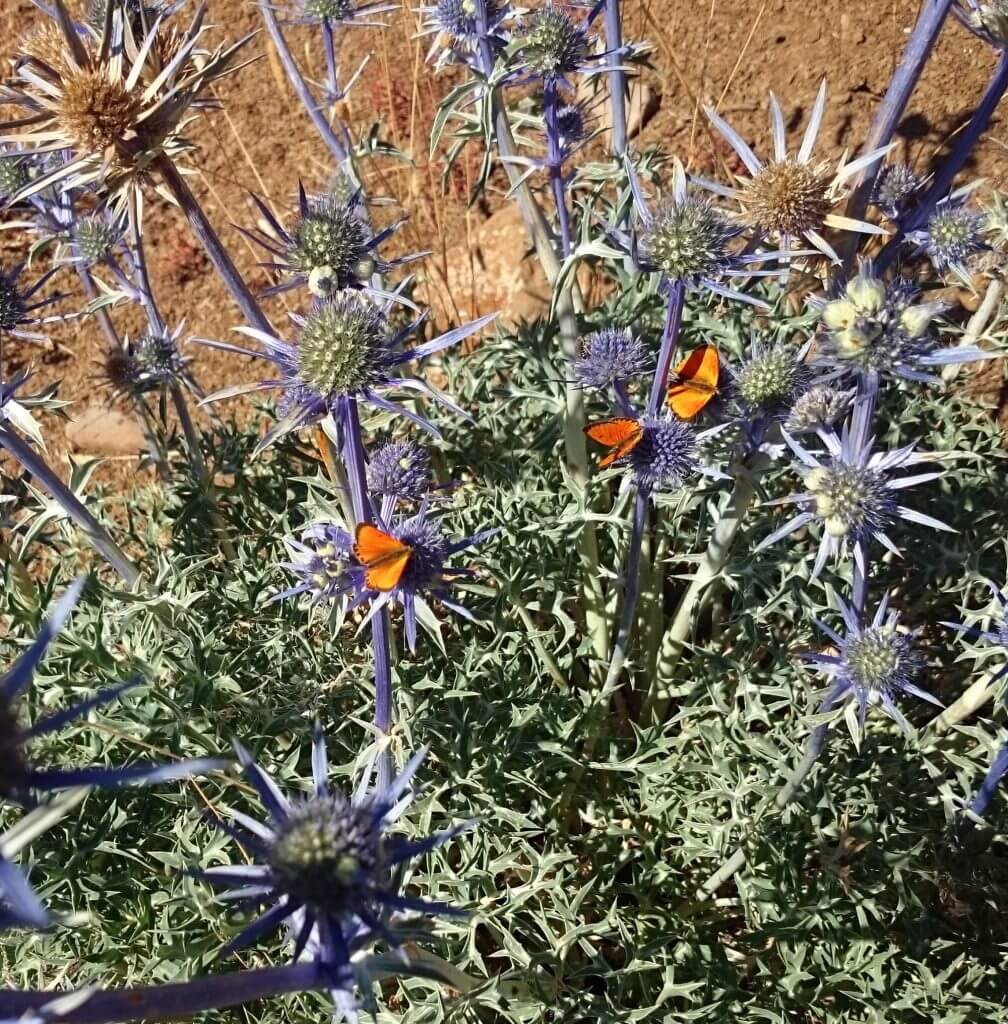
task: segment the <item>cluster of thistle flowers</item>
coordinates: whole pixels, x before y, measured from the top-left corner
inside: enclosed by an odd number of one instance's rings
[[[848,706],[855,731],[862,727],[868,706],[877,703],[905,728],[907,723],[892,699],[901,691],[935,700],[912,681],[925,662],[883,598],[873,616],[865,615],[867,583],[874,545],[897,553],[891,533],[900,519],[944,531],[945,524],[900,502],[899,492],[942,475],[935,471],[903,475],[899,472],[926,460],[911,444],[893,451],[877,451],[871,431],[878,389],[888,381],[935,383],[935,367],[990,357],[976,347],[942,347],[935,327],[944,303],[922,300],[920,289],[901,274],[886,278],[866,259],[838,295],[810,300],[819,321],[815,335],[802,344],[755,336],[740,366],[720,368],[728,381],[703,412],[738,430],[737,456],[744,460],[755,451],[793,453],[805,488],[783,501],[800,506],[798,512],[756,548],[756,552],[804,528],[819,528],[820,540],[809,578],[818,578],[828,563],[853,559],[854,600],[840,603],[846,636],[822,627],[839,652],[809,659],[833,680],[824,707]],[[788,156],[782,112],[774,97],[770,102],[774,157],[766,164],[713,110],[707,114],[739,155],[748,173],[730,187],[703,180],[689,181],[677,165],[669,194],[652,209],[631,171],[631,186],[640,227],[609,227],[608,234],[641,275],[659,275],[659,286],[669,297],[670,317],[679,294],[692,290],[759,305],[759,301],[727,284],[732,279],[781,274],[780,265],[756,272],[752,264],[785,263],[814,254],[839,260],[822,232],[826,227],[876,235],[884,230],[868,221],[851,221],[829,211],[845,197],[844,183],[882,159],[884,148],[841,167],[832,175],[810,163],[824,109],[825,89],[820,89],[797,157]],[[633,399],[634,384],[653,364],[643,340],[629,329],[608,328],[586,338],[573,370],[580,383],[605,393],[616,415],[638,423],[641,438],[614,448],[608,461],[626,468],[640,490],[680,486],[702,468],[697,461],[697,432],[655,401],[670,363],[668,322],[657,357],[659,368],[645,413],[638,412]],[[916,254],[927,253],[938,272],[951,268],[964,277],[970,256],[982,249],[982,219],[965,205],[968,189],[937,203],[923,231],[906,234]],[[877,206],[894,219],[921,184],[905,168],[895,165],[882,169],[874,197]],[[697,188],[731,203],[727,208],[710,202]],[[798,252],[789,247],[800,238],[812,248]],[[776,242],[781,248],[765,252],[765,241]]]
[[[489,324],[495,315],[486,316],[425,341],[410,343],[427,319],[399,289],[389,292],[379,286],[384,273],[422,257],[420,253],[385,261],[377,250],[398,228],[398,222],[377,232],[372,229],[359,188],[345,197],[345,176],[338,174],[329,191],[313,196],[300,187],[296,215],[288,230],[261,200],[262,228],[245,229],[245,234],[269,254],[266,266],[281,279],[268,293],[306,287],[312,297],[307,313],[289,315],[295,331],[292,341],[248,326],[235,329],[261,344],[259,351],[203,338],[203,344],[268,360],[277,374],[261,382],[224,389],[206,398],[210,402],[257,390],[279,390],[278,421],[261,442],[260,450],[291,431],[320,424],[329,425],[346,456],[356,443],[348,412],[366,405],[404,418],[437,438],[441,434],[428,419],[401,402],[410,393],[421,393],[461,417],[467,414],[440,391],[406,370],[407,365],[450,348]],[[316,524],[299,539],[287,540],[297,559],[288,566],[300,582],[279,597],[307,594],[315,601],[336,602],[343,612],[368,604],[368,620],[389,604],[402,605],[409,648],[415,649],[418,620],[427,627],[438,622],[426,598],[468,617],[468,612],[449,597],[449,585],[469,574],[464,568],[448,568],[448,559],[485,537],[485,533],[449,542],[439,527],[438,495],[432,491],[427,452],[411,440],[394,440],[373,452],[367,469],[365,502],[379,528],[410,551],[404,569],[389,589],[370,585],[369,560],[361,557],[349,524],[337,520]],[[403,327],[395,328],[390,314],[396,304],[419,313]]]

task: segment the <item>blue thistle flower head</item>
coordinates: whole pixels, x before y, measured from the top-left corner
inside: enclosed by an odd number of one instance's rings
[[[83,785],[111,787],[135,783],[147,783],[182,778],[220,766],[221,762],[213,759],[197,759],[165,765],[142,764],[123,767],[42,768],[33,764],[28,755],[27,746],[30,741],[48,735],[116,699],[129,688],[139,685],[140,680],[136,678],[100,691],[94,696],[60,711],[37,720],[30,726],[22,725],[16,702],[28,686],[36,668],[76,604],[85,583],[82,578],[71,586],[55,605],[32,644],[0,681],[0,796],[24,804],[32,803],[33,794]]]
[[[299,186],[297,217],[292,228],[285,228],[265,203],[256,196],[252,197],[261,215],[264,230],[239,228],[243,234],[270,254],[273,260],[262,264],[286,279],[262,293],[270,295],[306,285],[316,298],[326,298],[347,287],[371,292],[370,278],[375,274],[385,274],[394,268],[421,259],[423,254],[412,254],[390,260],[381,259],[377,250],[401,225],[401,220],[376,233],[371,229],[359,187],[352,187],[349,175],[342,170],[330,180],[330,189],[321,195],[310,196]]]
[[[0,152],[0,204],[4,204],[28,185],[32,175],[32,159],[28,156],[15,153]]]
[[[561,145],[568,150],[585,140],[588,135],[587,121],[584,109],[579,103],[561,105],[557,113],[557,125],[559,132]]]
[[[105,381],[116,394],[139,396],[160,391],[174,383],[191,385],[187,367],[188,361],[179,351],[178,341],[184,329],[184,323],[174,329],[164,328],[159,331],[149,331],[136,339],[123,338],[123,347],[107,351],[103,364]]]
[[[821,362],[859,377],[878,376],[932,383],[940,380],[930,371],[935,367],[951,363],[980,360],[991,357],[979,348],[938,347],[933,322],[947,308],[944,302],[918,302],[919,292],[905,277],[888,282],[876,276],[871,261],[864,261],[855,277],[848,281],[843,296],[830,301],[820,299],[810,300],[810,305],[819,311],[821,322]]]
[[[59,269],[53,267],[31,285],[25,287],[19,282],[25,266],[21,264],[7,270],[0,264],[0,333],[7,333],[26,340],[35,341],[44,340],[44,335],[24,329],[52,322],[37,315],[37,311],[57,301],[61,296],[55,295],[37,300],[36,295]]]
[[[852,607],[837,599],[846,631],[841,635],[816,619],[816,625],[836,647],[838,653],[829,655],[818,654],[806,655],[803,659],[831,679],[831,686],[823,705],[823,710],[828,710],[852,699],[857,703],[859,723],[863,727],[869,705],[878,705],[906,732],[910,731],[909,725],[895,703],[895,697],[905,694],[916,696],[941,708],[941,702],[914,683],[926,667],[926,660],[916,645],[916,633],[900,629],[898,612],[889,610],[887,596],[879,605],[870,621],[862,624]]]
[[[406,500],[419,500],[429,491],[431,478],[429,454],[420,446],[411,440],[389,442],[374,451],[368,467],[368,484],[370,492]]]
[[[327,603],[341,599],[349,590],[346,571],[351,559],[352,539],[344,528],[332,523],[325,523],[311,527],[303,533],[300,541],[286,537],[285,542],[293,557],[293,561],[282,563],[281,567],[292,573],[297,581],[293,586],[277,594],[272,600],[276,601],[307,594],[312,604]]]
[[[478,38],[478,28],[476,16],[476,6],[473,0],[438,0],[427,10],[436,28],[450,37],[455,43],[474,43]],[[488,29],[491,33],[499,23],[505,12],[505,5],[494,0],[486,0],[485,5]]]
[[[961,201],[950,197],[937,204],[929,219],[925,230],[908,233],[907,237],[918,244],[939,271],[950,270],[961,279],[969,279],[968,263],[973,257],[988,248],[985,237],[986,217],[981,211],[970,209]]]
[[[799,349],[781,342],[769,343],[753,338],[748,355],[732,374],[732,391],[737,401],[748,415],[781,418],[788,414],[797,398],[807,390],[812,380],[812,370],[805,362],[805,348]]]
[[[578,382],[584,386],[603,390],[617,383],[624,383],[647,372],[651,363],[641,339],[628,328],[605,328],[585,336],[581,341],[579,354],[573,364],[573,371]]]
[[[397,331],[392,328],[386,312],[363,292],[347,289],[317,302],[306,316],[290,314],[296,329],[296,342],[288,343],[272,334],[249,327],[235,329],[259,342],[261,351],[206,339],[195,339],[202,344],[273,362],[279,374],[259,384],[226,388],[207,397],[204,402],[213,402],[250,391],[280,389],[280,420],[259,444],[257,453],[290,431],[308,426],[338,412],[344,402],[364,402],[385,412],[398,413],[437,437],[441,436],[428,420],[384,396],[387,389],[419,391],[458,415],[467,415],[438,390],[399,369],[406,364],[447,349],[475,333],[494,320],[498,314],[490,314],[409,348],[404,343],[424,322],[423,316]]]
[[[898,219],[905,209],[908,203],[921,189],[923,181],[908,164],[900,162],[885,165],[880,169],[874,184],[871,199],[872,203],[880,209],[892,220]]]
[[[915,452],[912,445],[889,452],[873,452],[874,438],[870,436],[870,404],[860,399],[855,405],[850,420],[844,425],[841,436],[823,432],[821,436],[826,451],[814,454],[785,432],[785,439],[798,459],[805,486],[804,490],[780,501],[800,505],[802,510],[753,549],[759,551],[810,524],[817,524],[823,529],[818,553],[810,578],[817,578],[828,559],[834,559],[849,546],[858,560],[863,562],[868,543],[876,541],[895,554],[900,553],[887,532],[901,519],[939,530],[953,532],[950,527],[935,518],[908,508],[899,501],[898,492],[906,487],[934,480],[944,475],[939,470],[900,478],[895,471],[925,462],[925,456]]]
[[[308,796],[287,797],[240,743],[234,745],[246,778],[258,794],[267,812],[263,822],[238,814],[234,825],[218,820],[217,824],[240,843],[252,862],[210,868],[193,874],[222,890],[220,899],[252,901],[267,908],[223,949],[225,955],[233,953],[287,925],[293,940],[292,960],[298,960],[306,950],[331,973],[347,1007],[351,1007],[354,976],[352,954],[379,940],[397,950],[404,941],[396,926],[403,913],[452,913],[450,907],[401,894],[398,881],[405,866],[472,826],[470,821],[414,842],[390,831],[411,803],[411,783],[427,751],[421,749],[388,785],[370,787],[374,764],[369,765],[356,792],[349,797],[330,788],[324,735],[316,726],[312,751],[313,790]]]
[[[79,217],[71,228],[72,261],[86,267],[101,263],[111,256],[124,235],[126,222],[111,209],[105,208],[97,212]]]
[[[631,451],[626,458],[638,486],[649,490],[664,491],[676,490],[700,471],[697,440],[693,430],[685,423],[669,413],[642,416],[643,434],[641,440]]]

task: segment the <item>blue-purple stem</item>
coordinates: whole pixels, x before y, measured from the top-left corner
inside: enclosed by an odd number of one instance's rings
[[[625,663],[636,617],[636,609],[639,592],[641,554],[650,489],[637,485],[631,534],[623,571],[625,590],[622,614],[612,650],[603,693],[611,693],[617,684]],[[648,415],[657,415],[664,398],[668,377],[677,346],[682,320],[685,290],[682,282],[674,282],[670,288],[657,368],[648,401],[647,409]]]
[[[626,107],[627,91],[625,74],[622,68],[623,46],[620,4],[619,0],[605,0],[603,13],[610,99],[612,127],[611,144],[612,153],[622,165],[628,142]]]
[[[155,159],[154,166],[185,216],[211,262],[250,326],[266,333],[273,334],[272,328],[251,291],[238,271],[198,202],[170,159],[164,154]]]
[[[114,542],[106,530],[70,489],[50,468],[43,458],[15,432],[0,426],[0,446],[6,449],[35,479],[54,499],[72,520],[81,528],[91,545],[122,578],[128,586],[133,586],[141,579],[139,570]]]
[[[671,282],[669,289],[669,295],[657,367],[647,405],[648,415],[657,415],[664,400],[669,376],[676,351],[682,319],[685,294],[685,286],[682,281]]]
[[[373,509],[367,487],[365,456],[356,399],[345,397],[340,400],[340,414],[344,459],[355,517],[359,523],[369,523],[374,521]],[[392,727],[392,680],[390,656],[390,635],[388,609],[384,608],[372,618],[372,636],[375,666],[375,727],[387,737]],[[387,749],[379,760],[379,786],[386,786],[391,780],[391,754]]]
[[[85,999],[82,989],[80,1004],[54,1017],[62,1024],[104,1024],[140,1020],[161,1020],[191,1017],[199,1013],[231,1007],[284,994],[325,989],[331,986],[331,978],[324,968],[314,963],[248,970],[159,985],[134,987],[108,991],[96,989]],[[71,993],[22,991],[14,989],[0,989],[0,1015],[15,1017],[58,1000],[67,1000]]]
[[[862,153],[867,153],[890,144],[949,11],[953,0],[925,0],[900,62],[895,71],[882,101],[870,125]],[[864,215],[880,164],[874,164],[863,172],[847,205],[847,215],[859,219]]]
[[[342,164],[347,162],[349,155],[348,148],[331,127],[320,105],[316,100],[312,92],[294,59],[275,14],[269,3],[264,2],[259,4],[259,9],[270,37],[289,80],[317,131],[337,162]]]
[[[544,83],[544,113],[547,142],[547,166],[557,214],[563,259],[569,256],[571,251],[570,223],[563,172],[563,154],[560,142],[560,132],[559,121],[560,99],[557,79],[553,76],[546,76]]]
[[[926,225],[938,202],[949,193],[956,177],[966,164],[975,146],[989,126],[994,113],[1008,88],[1008,52],[1002,51],[992,77],[969,123],[957,138],[954,148],[936,173],[932,183],[918,205],[904,220],[896,234],[889,240],[876,260],[876,265],[880,271],[886,269],[896,257],[906,232],[921,229]]]
[[[968,810],[980,817],[985,814],[1003,778],[1008,771],[1008,743],[1006,743],[997,754],[980,788],[968,806]]]

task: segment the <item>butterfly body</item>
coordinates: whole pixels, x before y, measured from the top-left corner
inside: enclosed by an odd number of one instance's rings
[[[688,420],[695,418],[718,393],[720,365],[717,349],[713,346],[703,346],[691,352],[687,358],[674,369],[676,380],[668,388],[666,404],[679,419]]]
[[[365,583],[369,589],[386,592],[394,589],[400,582],[409,564],[413,554],[412,548],[401,541],[371,524],[363,523],[357,526],[353,548],[353,554],[365,569]]]
[[[612,418],[588,425],[584,429],[585,433],[590,439],[608,447],[610,451],[599,460],[599,468],[605,468],[629,454],[640,442],[643,436],[644,428],[640,421],[632,418]]]

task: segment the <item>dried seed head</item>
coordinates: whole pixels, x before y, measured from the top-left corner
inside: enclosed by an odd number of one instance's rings
[[[833,426],[846,412],[850,404],[852,393],[823,385],[818,385],[801,395],[795,400],[787,420],[786,429],[792,433],[803,433]]]
[[[817,167],[789,158],[785,160],[767,164],[742,188],[740,198],[747,218],[764,231],[776,235],[799,236],[807,231],[820,229],[833,204],[831,193],[832,178],[823,165]]]
[[[884,166],[880,171],[875,183],[871,201],[890,217],[895,218],[901,213],[907,202],[921,187],[922,181],[906,163],[896,163]]]
[[[540,75],[561,75],[576,72],[588,57],[588,47],[585,35],[567,14],[551,5],[547,5],[535,12],[529,17],[519,38],[520,51],[530,69]]]
[[[63,89],[58,103],[57,118],[60,128],[76,147],[92,153],[123,148],[135,124],[142,107],[138,93],[127,90],[123,81],[112,81],[104,69],[67,69],[63,77]]]
[[[331,795],[312,798],[294,807],[274,838],[268,855],[274,884],[296,902],[304,904],[317,913],[340,915],[352,910],[381,879],[383,870],[382,837],[367,807],[354,808],[339,796]]]
[[[687,281],[717,273],[729,257],[728,244],[735,233],[722,215],[704,198],[688,195],[681,198],[668,198],[659,205],[650,224],[641,239],[641,250],[645,260],[672,280]]]
[[[826,531],[835,538],[849,537],[853,540],[886,529],[897,516],[897,503],[882,474],[869,468],[836,461],[829,466],[812,470],[805,476],[805,484],[813,500],[816,514],[823,520]]]
[[[911,634],[900,632],[891,626],[871,627],[845,640],[841,654],[845,672],[857,688],[867,695],[889,696],[903,689],[924,668],[924,658],[915,648]]]
[[[387,321],[379,309],[367,299],[356,292],[346,291],[318,303],[305,319],[298,341],[298,371],[302,381],[320,397],[357,393],[376,380],[387,334]]]

